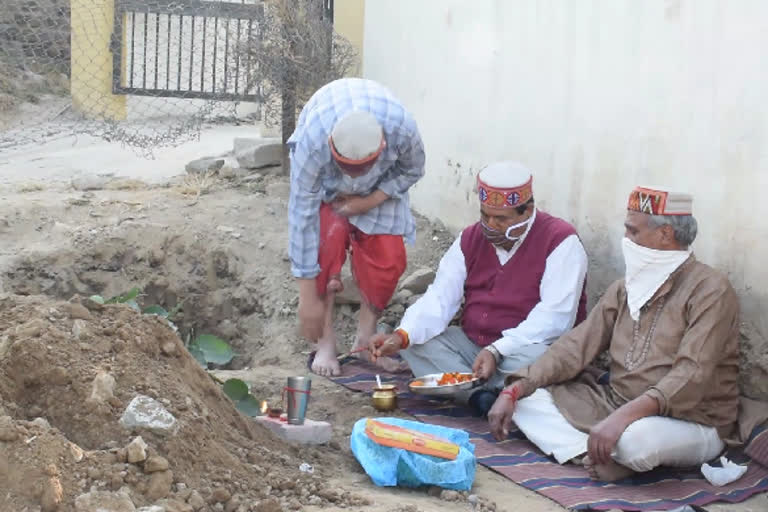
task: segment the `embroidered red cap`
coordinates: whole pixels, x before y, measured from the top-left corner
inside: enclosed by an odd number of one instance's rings
[[[490,164],[479,172],[477,179],[477,184],[480,203],[493,207],[502,208],[513,208],[523,205],[533,197],[532,180],[532,175],[529,169],[517,162],[506,161]]]
[[[692,204],[693,200],[691,195],[677,192],[673,192],[660,187],[637,186],[630,194],[628,204],[628,210],[654,215],[692,215]]]

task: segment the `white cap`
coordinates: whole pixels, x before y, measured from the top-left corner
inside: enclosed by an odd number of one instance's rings
[[[491,187],[498,188],[515,188],[526,184],[532,179],[532,174],[530,170],[519,162],[513,161],[503,161],[490,164],[481,170],[478,177],[482,182]]]
[[[350,160],[362,160],[378,151],[381,145],[383,134],[382,128],[375,116],[366,111],[352,111],[338,120],[334,126],[331,135],[334,147],[339,155]]]

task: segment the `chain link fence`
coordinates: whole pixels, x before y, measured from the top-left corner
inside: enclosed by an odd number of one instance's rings
[[[4,0],[0,15],[0,150],[71,134],[88,134],[124,144],[150,154],[154,149],[196,138],[204,124],[222,122],[256,122],[260,117],[260,91],[264,83],[258,76],[258,59],[252,58],[262,45],[265,3],[260,0]],[[332,0],[313,0],[322,5],[325,24],[332,27]]]

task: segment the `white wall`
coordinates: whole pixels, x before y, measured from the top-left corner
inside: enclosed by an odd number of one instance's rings
[[[415,209],[456,229],[476,219],[477,203],[471,191],[476,170],[489,161],[518,158],[533,169],[535,194],[540,206],[575,223],[592,258],[591,292],[598,293],[623,270],[619,246],[627,195],[635,184],[664,184],[693,193],[701,234],[694,246],[698,258],[726,271],[741,295],[744,318],[768,335],[768,170],[768,1],[669,0],[369,0],[366,4],[364,75],[388,85],[416,116],[427,148],[427,175],[413,191]]]

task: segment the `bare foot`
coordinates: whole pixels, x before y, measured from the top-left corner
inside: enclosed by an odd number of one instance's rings
[[[607,464],[593,464],[589,456],[585,456],[582,463],[592,479],[607,482],[611,482],[624,479],[632,476],[635,472],[632,470],[613,461]]]
[[[335,343],[324,343],[320,342],[317,346],[318,347],[311,369],[313,373],[323,376],[336,376],[340,375],[340,366],[338,361],[335,347]]]

